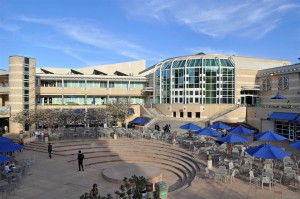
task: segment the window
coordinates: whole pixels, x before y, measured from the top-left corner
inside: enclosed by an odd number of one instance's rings
[[[200,112],[196,112],[195,115],[196,118],[200,118]]]
[[[282,77],[278,77],[278,89],[281,90],[285,90],[289,88],[289,80],[287,76],[280,76]]]
[[[265,78],[263,81],[263,86],[262,84],[263,90],[271,90],[272,86],[272,83],[271,78]]]
[[[188,118],[192,118],[192,112],[187,112],[187,116]]]

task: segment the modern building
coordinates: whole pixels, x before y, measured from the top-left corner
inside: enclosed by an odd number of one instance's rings
[[[9,61],[9,71],[0,71],[0,98],[2,105],[2,110],[0,116],[0,126],[7,126],[9,132],[18,132],[24,128],[12,121],[12,115],[24,109],[41,108],[87,108],[120,100],[126,100],[133,105],[135,117],[142,115],[154,118],[153,109],[162,116],[182,120],[186,119],[202,121],[208,123],[221,120],[227,122],[246,122],[261,131],[266,130],[274,130],[287,137],[291,140],[300,139],[299,118],[300,109],[298,109],[300,101],[300,64],[291,65],[290,61],[220,55],[208,55],[201,53],[195,55],[175,57],[164,60],[147,69],[145,60],[97,66],[70,69],[64,68],[36,67],[36,59],[19,56],[10,56]],[[278,93],[283,95],[288,99],[275,100],[270,98]],[[292,119],[285,120],[287,116]]]

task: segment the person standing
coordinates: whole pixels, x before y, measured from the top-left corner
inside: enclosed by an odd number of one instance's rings
[[[22,146],[23,148],[19,150],[21,151],[19,152],[21,152],[24,147],[24,143],[22,139],[21,138],[18,142],[18,144]]]
[[[81,153],[81,149],[80,151],[79,149],[77,157],[79,169],[80,172],[82,168],[82,171],[84,171],[83,164],[84,155]]]
[[[48,145],[48,151],[49,157],[51,160],[52,157],[52,153],[51,155],[52,151],[52,146],[50,142]]]

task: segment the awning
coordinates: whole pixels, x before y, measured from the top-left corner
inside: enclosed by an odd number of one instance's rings
[[[270,115],[269,115],[267,119],[279,120],[283,120],[291,122],[295,120],[297,118],[298,114],[298,113],[282,112],[274,112]]]
[[[300,115],[296,118],[296,122],[300,122]]]

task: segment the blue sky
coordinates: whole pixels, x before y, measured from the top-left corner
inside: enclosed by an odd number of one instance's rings
[[[27,56],[37,58],[37,67],[60,67],[73,68],[146,59],[148,67],[161,60],[171,57],[198,53],[235,55],[275,59],[289,60],[293,63],[299,62],[300,52],[300,1],[296,0],[57,0],[0,0],[0,69],[7,69],[9,56],[14,55]]]

